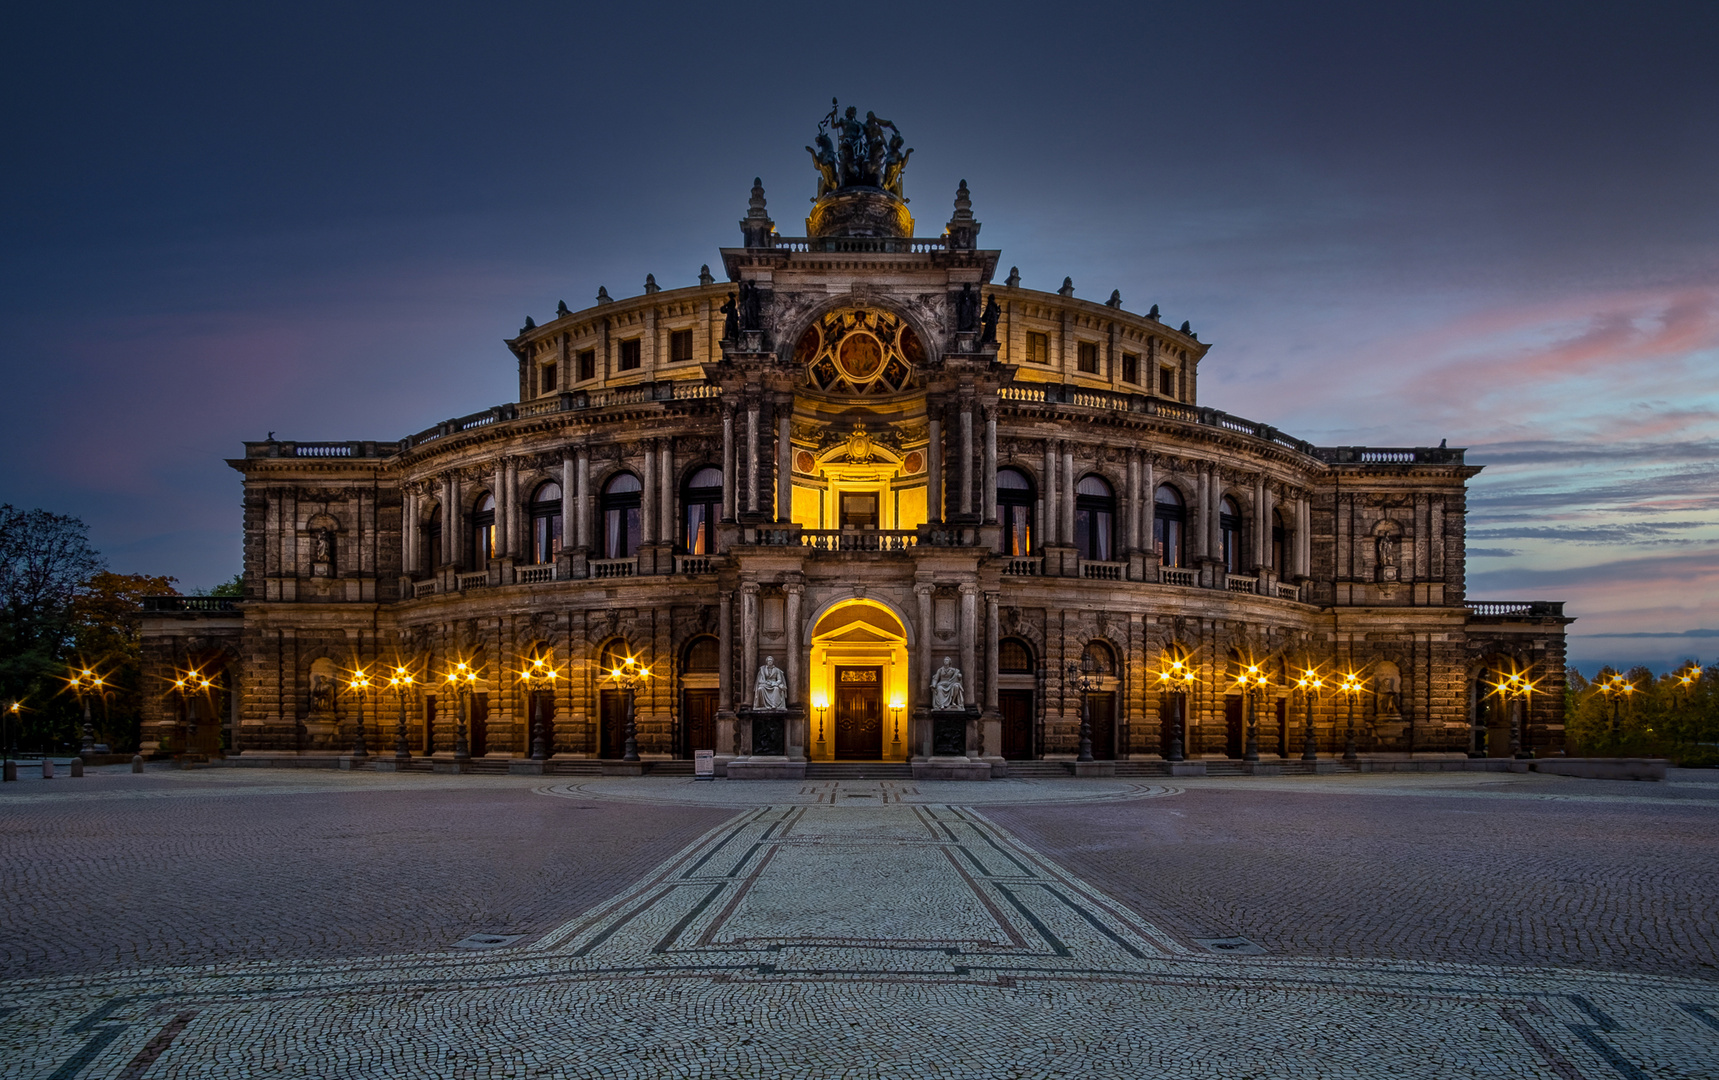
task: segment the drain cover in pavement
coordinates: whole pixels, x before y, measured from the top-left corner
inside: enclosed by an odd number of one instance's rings
[[[1196,944],[1208,950],[1215,952],[1237,954],[1261,954],[1267,952],[1262,946],[1243,936],[1233,936],[1217,938],[1194,938]]]
[[[452,947],[473,950],[504,948],[513,944],[525,935],[476,934],[454,943]]]

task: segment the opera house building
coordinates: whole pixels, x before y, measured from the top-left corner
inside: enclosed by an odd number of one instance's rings
[[[901,192],[907,154],[893,124],[849,112],[820,124],[801,200],[818,188],[808,217],[783,234],[755,182],[736,241],[692,281],[657,285],[527,324],[495,356],[517,369],[517,397],[399,438],[249,442],[230,464],[243,479],[244,598],[154,598],[144,612],[145,662],[166,691],[149,698],[144,752],[396,768],[541,772],[691,772],[696,757],[727,778],[855,775],[938,777],[1357,768],[1368,762],[1561,752],[1565,624],[1556,601],[1471,601],[1464,590],[1466,485],[1479,470],[1458,450],[1406,432],[1399,446],[1319,446],[1204,402],[1199,389],[1210,347],[1180,313],[1134,312],[1109,288],[1082,297],[1060,268],[1032,270],[1037,290],[982,242],[965,181],[945,221],[916,223]]]

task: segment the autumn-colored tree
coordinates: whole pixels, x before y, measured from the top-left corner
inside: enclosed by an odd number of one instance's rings
[[[142,709],[140,611],[143,597],[179,595],[172,577],[123,574],[102,571],[93,575],[71,603],[74,657],[82,664],[100,672],[111,690],[92,702],[91,718],[102,740],[117,750],[135,748],[138,740],[138,725]]]
[[[1570,754],[1600,756],[1664,756],[1687,766],[1719,766],[1719,665],[1702,668],[1692,660],[1659,677],[1643,666],[1621,673],[1608,666],[1600,668],[1591,682],[1572,667],[1566,697],[1566,736]]]

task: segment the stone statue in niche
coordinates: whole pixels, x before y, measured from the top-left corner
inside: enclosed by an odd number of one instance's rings
[[[762,329],[762,298],[759,289],[749,281],[743,280],[739,283],[738,304],[739,328],[744,331],[756,331]]]
[[[1397,581],[1399,576],[1398,551],[1398,537],[1391,533],[1387,532],[1379,535],[1376,539],[1376,555],[1380,581]]]
[[[949,711],[964,709],[964,687],[960,670],[953,665],[950,659],[946,657],[931,679],[932,709],[936,711]]]
[[[786,708],[787,683],[785,673],[775,665],[773,656],[767,656],[758,671],[754,691],[754,709],[761,711],[780,711]]]
[[[310,700],[310,710],[313,715],[325,716],[334,713],[335,684],[333,679],[327,675],[314,672],[311,677]]]
[[[1385,673],[1377,679],[1375,689],[1378,713],[1382,716],[1400,716],[1400,679],[1395,673]]]
[[[333,533],[327,529],[317,531],[313,538],[313,562],[326,563],[332,562],[333,540]]]
[[[730,291],[725,302],[720,306],[720,310],[724,317],[724,324],[722,340],[728,342],[738,341],[738,310],[735,293]]]
[[[978,297],[970,283],[964,283],[961,292],[957,294],[955,307],[956,313],[956,328],[959,333],[978,329],[979,315]]]

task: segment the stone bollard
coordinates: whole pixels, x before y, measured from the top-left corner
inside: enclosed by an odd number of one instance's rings
[[[141,754],[136,754],[131,761],[131,772],[134,774],[140,774],[144,772],[144,760]]]
[[[74,757],[70,763],[70,775],[74,778],[80,778],[84,776],[84,770],[85,766],[81,757]]]
[[[3,771],[3,778],[5,782],[12,782],[17,780],[17,762],[8,759],[4,762]]]
[[[42,762],[42,774],[44,779],[51,779],[55,777],[54,764],[50,758],[44,755]]]

